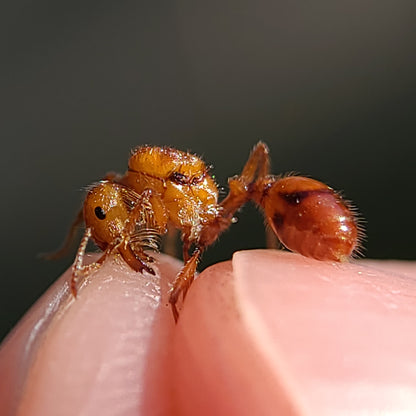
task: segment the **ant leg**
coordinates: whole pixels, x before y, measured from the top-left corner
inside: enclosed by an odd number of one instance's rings
[[[176,322],[179,316],[176,304],[181,293],[182,293],[184,298],[194,278],[198,261],[199,261],[203,248],[212,244],[224,230],[228,228],[232,222],[235,211],[252,198],[253,189],[256,181],[267,176],[269,172],[269,164],[268,148],[263,142],[259,142],[252,151],[240,175],[229,179],[229,193],[225,199],[220,203],[220,212],[218,216],[208,224],[205,224],[200,233],[198,246],[190,258],[188,253],[190,244],[186,233],[183,235],[184,245],[183,249],[185,264],[175,281],[169,300],[175,320]]]
[[[234,220],[233,216],[240,207],[249,201],[255,199],[256,194],[258,193],[256,184],[264,179],[268,175],[270,166],[268,148],[261,140],[253,149],[240,175],[235,176],[229,179],[229,192],[226,198],[220,204],[220,211],[218,216],[213,220],[202,228],[199,240],[199,246],[204,247],[211,245],[217,239],[219,235],[229,227]]]
[[[230,178],[228,182],[229,184],[229,193],[225,199],[221,202],[221,206],[223,209],[223,217],[231,219],[236,210],[238,209],[252,198],[253,186],[256,180],[264,178],[269,174],[270,167],[269,152],[268,148],[265,143],[260,141],[253,149],[240,175]]]
[[[149,273],[155,275],[154,271],[148,264],[155,260],[145,253],[143,247],[143,240],[141,240],[144,228],[146,240],[152,240],[150,246],[156,245],[156,237],[161,233],[165,231],[167,221],[167,217],[164,208],[159,197],[153,194],[152,190],[148,189],[138,195],[138,200],[125,223],[120,237],[121,241],[117,246],[118,251],[126,262],[136,271],[142,272],[144,269]],[[159,217],[156,223],[154,208],[158,209]]]
[[[144,270],[153,275],[155,275],[154,270],[146,263],[150,263],[154,261],[154,259],[146,254],[143,250],[138,250],[134,251],[128,241],[123,242],[117,247],[120,254],[126,262],[132,269],[141,273]]]
[[[79,246],[75,260],[72,267],[72,274],[70,284],[70,289],[72,294],[76,299],[77,293],[77,284],[80,277],[85,277],[91,273],[99,268],[114,248],[114,246],[110,246],[106,249],[104,253],[97,261],[87,265],[84,265],[83,262],[85,254],[86,247],[91,236],[91,229],[87,228]]]
[[[185,264],[189,259],[190,257],[189,252],[191,245],[190,238],[189,240],[190,234],[189,230],[187,230],[187,231],[183,233],[182,238],[183,242],[183,246],[182,250],[183,254],[183,260]]]
[[[201,249],[197,248],[192,255],[188,260],[176,278],[172,289],[170,295],[169,299],[174,317],[176,323],[178,321],[179,315],[176,305],[180,295],[182,293],[184,299],[191,284],[192,284],[196,270],[197,264],[200,258],[201,254]]]
[[[168,217],[164,206],[159,195],[157,195],[150,189],[146,189],[139,195],[137,195],[137,201],[124,224],[124,228],[122,234],[122,239],[127,239],[134,234],[137,226],[142,226],[147,229],[153,230],[159,234],[163,234],[167,232],[167,227]],[[157,222],[155,217],[157,213]]]
[[[266,144],[260,141],[255,145],[239,177],[244,183],[249,184],[253,182],[257,172],[257,177],[264,177],[268,175],[270,170],[269,150]]]
[[[154,222],[153,217],[153,208],[150,202],[150,197],[152,196],[152,192],[150,189],[146,189],[138,196],[138,200],[133,208],[124,224],[122,235],[122,239],[127,238],[134,232],[137,225],[142,224],[147,227],[151,228]]]

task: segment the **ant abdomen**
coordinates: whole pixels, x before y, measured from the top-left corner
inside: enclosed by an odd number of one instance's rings
[[[357,249],[359,232],[354,214],[343,200],[334,190],[323,183],[309,178],[294,176],[289,176],[280,179],[270,178],[266,179],[262,185],[261,197],[255,198],[264,210],[265,216],[269,224],[284,246],[305,256],[321,260],[328,260],[339,261],[346,260]]]

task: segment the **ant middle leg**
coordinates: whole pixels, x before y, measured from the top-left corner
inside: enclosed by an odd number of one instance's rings
[[[192,255],[186,262],[184,266],[176,278],[174,284],[170,293],[169,302],[171,306],[173,315],[176,323],[178,321],[179,315],[176,305],[181,294],[183,295],[184,300],[188,291],[188,290],[194,279],[198,262],[200,258],[202,252],[202,248],[197,248]]]

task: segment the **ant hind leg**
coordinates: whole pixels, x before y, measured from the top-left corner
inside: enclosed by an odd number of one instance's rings
[[[225,199],[221,202],[221,206],[223,209],[223,216],[231,219],[236,210],[253,198],[254,184],[258,181],[268,176],[270,168],[269,151],[265,143],[260,141],[253,149],[240,175],[229,178],[228,184],[229,186],[229,193]]]
[[[253,183],[256,176],[260,178],[264,177],[268,175],[270,170],[270,165],[269,150],[266,144],[261,141],[259,141],[255,146],[250,154],[249,158],[244,167],[239,177],[246,185]]]

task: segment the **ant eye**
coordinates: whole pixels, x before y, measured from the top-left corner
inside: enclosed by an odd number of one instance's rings
[[[106,218],[106,215],[102,207],[98,206],[94,209],[95,214],[98,219],[103,220]]]
[[[183,185],[187,184],[188,180],[188,178],[183,174],[179,172],[173,172],[170,177],[169,179],[173,181],[174,183],[178,184]]]

